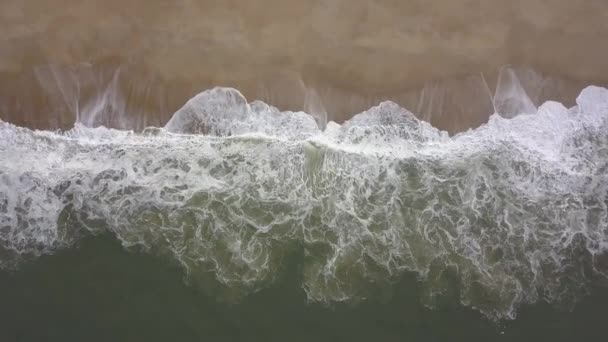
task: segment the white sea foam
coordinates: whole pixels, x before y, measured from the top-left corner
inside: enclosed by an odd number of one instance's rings
[[[198,94],[173,116],[165,128],[149,128],[142,133],[78,126],[67,132],[34,131],[0,122],[0,263],[5,267],[16,267],[20,261],[72,245],[83,235],[110,232],[128,248],[140,248],[176,259],[193,282],[211,272],[230,295],[241,296],[269,285],[276,278],[287,255],[297,250],[303,250],[302,285],[310,300],[326,302],[356,300],[369,296],[369,287],[394,282],[406,271],[418,272],[427,296],[423,300],[430,306],[447,289],[449,272],[455,273],[462,302],[494,318],[513,318],[519,305],[544,299],[556,303],[573,303],[583,294],[594,277],[608,274],[608,265],[600,260],[608,251],[608,90],[591,86],[580,94],[576,106],[568,110],[559,103],[547,102],[534,113],[525,113],[508,120],[495,114],[486,125],[452,137],[415,118],[413,114],[391,102],[384,102],[340,125],[331,122],[321,131],[312,117],[304,113],[281,112],[261,102],[248,103],[235,89],[217,88]]]

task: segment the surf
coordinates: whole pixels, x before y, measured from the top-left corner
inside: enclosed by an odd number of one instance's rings
[[[516,106],[519,115],[492,115],[487,124],[452,136],[417,118],[412,112],[392,102],[383,102],[343,123],[320,123],[318,118],[303,112],[283,112],[261,101],[249,102],[233,88],[212,88],[192,98],[162,127],[149,127],[140,132],[77,124],[68,131],[40,131],[0,122],[0,266],[11,270],[40,256],[74,246],[87,235],[111,234],[128,250],[152,253],[179,263],[188,282],[201,283],[210,273],[222,286],[219,295],[235,302],[276,282],[289,253],[302,253],[301,286],[312,303],[356,302],[372,296],[374,287],[395,283],[406,272],[415,272],[423,285],[423,303],[430,307],[448,293],[448,279],[454,275],[459,288],[459,301],[493,319],[514,319],[521,304],[543,301],[571,306],[583,297],[591,284],[608,275],[605,257],[608,250],[608,125],[608,89],[590,86],[580,93],[575,107],[567,108],[556,102],[548,102],[537,108]]]

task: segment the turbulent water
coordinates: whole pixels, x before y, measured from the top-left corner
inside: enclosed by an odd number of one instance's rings
[[[128,250],[149,252],[179,263],[188,282],[228,301],[237,301],[276,282],[281,277],[290,255],[302,253],[301,286],[312,303],[356,302],[375,295],[375,289],[395,283],[405,272],[416,272],[422,284],[423,304],[433,308],[443,296],[454,295],[450,284],[457,283],[459,301],[493,319],[515,318],[519,306],[543,300],[561,305],[572,305],[583,297],[591,285],[608,277],[608,89],[588,86],[578,97],[576,106],[569,109],[553,101],[509,119],[495,113],[486,125],[450,137],[392,102],[383,102],[340,125],[330,121],[322,131],[314,117],[302,112],[282,112],[262,102],[248,103],[236,89],[216,88],[195,96],[162,128],[149,128],[140,133],[79,125],[68,131],[35,131],[0,121],[0,265],[6,269],[18,268],[36,257],[76,245],[85,236],[110,233]],[[204,288],[210,276],[221,285],[216,288]]]

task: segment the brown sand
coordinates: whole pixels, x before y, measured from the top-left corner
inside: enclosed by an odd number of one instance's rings
[[[77,114],[86,115],[93,99],[106,91],[106,99],[113,103],[98,122],[117,127],[139,129],[147,125],[161,125],[191,96],[211,86],[232,86],[242,91],[249,100],[262,99],[283,109],[326,112],[330,120],[340,121],[385,99],[395,100],[441,128],[454,132],[479,125],[494,111],[491,97],[500,67],[507,64],[526,66],[515,71],[535,104],[547,99],[559,99],[570,105],[579,89],[588,83],[605,84],[608,80],[608,4],[602,0],[301,0],[3,0],[0,6],[0,118],[17,124],[43,128],[71,127]]]

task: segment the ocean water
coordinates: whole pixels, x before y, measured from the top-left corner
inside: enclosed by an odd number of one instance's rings
[[[34,130],[0,121],[0,336],[6,341],[67,340],[226,340],[421,341],[474,340],[601,340],[606,333],[608,253],[608,89],[591,86],[583,89],[570,109],[555,101],[537,106],[511,91],[493,99],[496,113],[482,126],[450,136],[393,102],[382,102],[340,124],[315,114],[281,111],[261,101],[248,102],[237,89],[213,88],[194,96],[163,126],[134,131],[95,127],[80,119],[72,129],[59,131]]]

